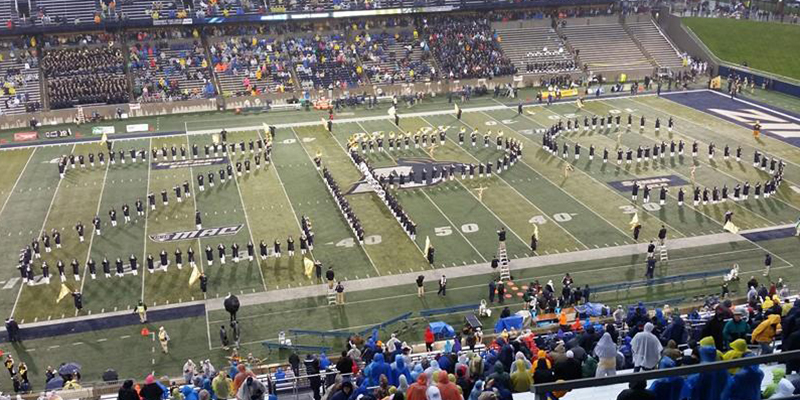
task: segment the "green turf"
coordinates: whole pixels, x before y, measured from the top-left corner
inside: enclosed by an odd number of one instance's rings
[[[706,45],[716,56],[725,61],[736,64],[746,64],[751,68],[789,77],[795,79],[800,79],[800,62],[795,55],[800,53],[800,41],[796,40],[800,35],[800,26],[767,22],[762,22],[721,18],[683,18],[683,23],[691,29]]]
[[[800,213],[800,195],[789,186],[798,186],[800,150],[767,136],[755,141],[746,129],[661,98],[641,97],[590,102],[579,113],[571,103],[529,108],[519,117],[513,108],[464,113],[461,122],[449,115],[402,118],[400,129],[387,119],[336,124],[332,135],[319,125],[277,129],[271,163],[227,182],[198,191],[196,174],[216,173],[220,166],[155,170],[140,162],[71,170],[60,183],[52,159],[74,150],[70,145],[0,152],[0,165],[6,173],[0,177],[0,253],[5,266],[0,273],[0,310],[26,322],[74,316],[71,299],[54,303],[60,286],[54,260],[78,258],[84,280],[76,283],[67,267],[67,286],[84,290],[84,314],[126,310],[142,298],[149,306],[203,299],[198,286],[188,286],[190,267],[147,273],[144,256],[166,250],[172,261],[174,249],[194,247],[199,266],[209,276],[208,298],[310,285],[318,282],[304,274],[302,256],[260,259],[207,266],[201,247],[225,244],[239,243],[243,255],[248,241],[285,242],[290,234],[298,241],[300,216],[311,218],[317,241],[311,256],[334,268],[338,279],[348,280],[429,269],[421,251],[428,237],[437,250],[434,268],[490,261],[497,249],[497,228],[506,226],[510,258],[530,257],[529,240],[537,223],[540,237],[537,256],[634,243],[628,225],[634,210],[644,225],[640,242],[654,237],[662,224],[668,225],[670,239],[721,232],[722,213],[731,208],[741,229],[791,223]],[[394,190],[401,204],[418,225],[417,239],[411,240],[374,193],[347,195],[369,238],[359,246],[312,162],[317,150],[345,193],[362,177],[343,149],[354,133],[415,131],[447,125],[447,141],[433,149],[412,149],[364,155],[377,166],[393,166],[399,158],[429,158],[441,162],[485,162],[499,157],[496,148],[456,143],[459,128],[498,131],[524,144],[523,158],[517,164],[494,176],[445,182],[426,188]],[[397,282],[398,286],[347,294],[349,306],[329,309],[323,293],[299,300],[243,308],[244,350],[266,356],[259,343],[289,328],[360,330],[407,311],[480,301],[490,275],[451,279],[447,299],[429,295],[419,301],[410,282]],[[629,194],[612,189],[608,182],[674,174],[688,180],[694,163],[697,183],[710,186],[767,179],[750,164],[754,148],[786,159],[786,183],[772,199],[677,208],[674,187],[665,206],[631,204]],[[796,285],[787,263],[798,263],[796,237],[753,244],[744,242],[669,252],[671,261],[656,270],[659,276],[725,268],[736,261],[744,274],[754,274],[761,266],[764,248],[776,254],[775,273]],[[541,135],[534,132],[568,116],[605,115],[613,110],[647,116],[649,127],[643,134],[608,131],[565,133],[558,143],[581,143],[585,151],[569,177],[564,176],[565,161],[541,150]],[[53,339],[38,340],[25,344],[37,350],[21,354],[40,364],[76,358],[99,373],[106,365],[80,348],[89,344],[113,357],[119,353],[106,348],[136,336],[139,326],[57,338],[62,347],[51,349]],[[518,281],[555,279],[569,269],[580,283],[594,285],[642,279],[644,258],[636,256],[524,269],[513,273]],[[226,314],[212,311],[209,323],[200,317],[167,323],[182,339],[174,341],[175,356],[156,356],[156,369],[177,369],[181,357],[222,359],[216,332]],[[64,248],[45,255],[54,277],[52,284],[19,287],[16,254],[42,229],[63,228]],[[701,157],[686,156],[618,168],[614,160],[602,166],[602,148],[631,147],[672,140],[700,141]],[[610,303],[691,297],[718,291],[719,279],[601,294],[597,299]],[[315,111],[232,118],[225,113],[186,120],[195,129],[319,120]],[[161,244],[149,239],[149,235],[193,229],[195,209],[202,212],[204,227],[243,225],[238,235]],[[131,253],[139,257],[139,276],[90,279],[82,266],[89,256],[99,264],[103,256],[127,260]],[[211,143],[211,134],[115,141],[114,150]],[[148,190],[157,194],[157,209],[124,225],[121,214],[122,204],[145,198]],[[140,353],[119,363],[119,371],[137,372],[152,366],[151,343],[144,340],[129,348]],[[103,233],[79,245],[73,227],[79,218],[88,226],[96,212],[104,220]],[[723,145],[742,146],[746,158],[740,163],[721,160]],[[676,118],[675,132],[655,135],[651,125],[657,116],[664,123],[669,116]],[[177,204],[172,187],[190,181],[193,196]],[[231,141],[257,139],[264,131],[250,130],[228,134]],[[423,320],[414,319],[402,339],[417,341]],[[717,143],[720,155],[713,162],[702,156],[709,140]],[[120,227],[108,227],[108,210],[113,207],[119,212]],[[75,155],[100,150],[101,144],[76,145]],[[385,110],[357,111],[343,118],[385,115]],[[425,103],[409,112],[448,107],[439,103]],[[244,162],[254,155],[237,152],[230,162]],[[171,195],[168,208],[159,203],[162,188]],[[466,106],[499,105],[486,97]],[[460,325],[462,315],[446,315],[440,319]],[[590,143],[599,150],[592,163],[587,158]],[[160,123],[178,125],[179,118],[171,116]],[[314,344],[314,338],[300,338],[301,343]]]

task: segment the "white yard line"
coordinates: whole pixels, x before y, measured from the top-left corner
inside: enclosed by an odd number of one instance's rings
[[[271,166],[270,170],[274,172],[277,179],[280,187],[284,195],[293,217],[292,219],[295,221],[299,231],[302,232],[302,226],[299,220],[299,217],[294,208],[292,202],[287,193],[285,187],[278,171],[277,165],[275,163],[274,158],[271,162]],[[263,137],[260,130],[256,130],[258,135],[259,139],[264,141],[266,148],[266,135],[269,135],[266,131]],[[312,260],[316,261],[312,251],[307,249],[307,253],[311,258]],[[265,163],[264,169],[268,168]]]
[[[54,191],[53,196],[50,203],[45,215],[42,226],[37,236],[40,237],[44,231],[51,211],[55,202],[61,184],[65,178],[59,180]],[[21,283],[20,288],[18,292],[13,306],[10,315],[14,316],[13,315],[19,303],[22,291],[26,284]],[[70,153],[74,152],[76,146],[74,143],[70,152]]]
[[[17,178],[8,195],[3,204],[0,208],[0,216],[1,216],[7,205],[10,199],[14,193],[16,188],[35,153],[36,149],[34,148],[25,164],[23,168],[20,172]]]
[[[94,239],[95,235],[95,231],[93,228],[90,238],[88,246],[86,258],[83,265],[84,267],[82,276],[80,289],[80,293],[83,293],[84,288],[88,269],[86,265],[91,257],[91,253]],[[99,215],[102,203],[103,195],[106,185],[108,173],[109,171],[110,163],[105,163],[105,170],[103,180],[96,210],[95,215]],[[76,309],[75,314],[77,316],[79,312]],[[113,140],[112,143],[112,150],[113,148]]]
[[[411,241],[424,257],[427,257],[427,255],[425,254],[423,249],[419,247],[415,240],[411,240]],[[336,142],[339,143],[340,147],[342,147],[345,151],[348,157],[350,157],[350,154],[346,152],[345,148],[343,147],[336,136],[331,133],[331,134]],[[392,161],[396,163],[396,161],[394,157],[388,152],[383,153],[386,154],[388,157],[392,159]],[[358,126],[365,132],[366,132],[366,129],[362,126],[360,122],[357,122]],[[405,230],[402,227],[402,225],[401,224],[401,229],[403,229],[403,230],[405,234]],[[470,244],[469,242],[470,246],[472,246],[471,242]],[[440,212],[441,214],[441,210],[439,210]],[[436,206],[435,203],[434,206]],[[442,215],[444,215],[443,212]],[[446,215],[445,218],[447,218]],[[462,233],[460,232],[459,232],[460,234]],[[478,253],[479,255],[481,254],[479,253]],[[427,193],[426,196],[427,198]],[[448,220],[449,222],[449,217]]]
[[[769,224],[773,224],[775,223],[747,209],[742,205],[736,202],[732,202],[735,206],[744,208],[746,212],[760,218]],[[678,176],[683,178],[688,182],[692,181],[690,179],[676,169],[665,165],[664,168],[673,172]],[[642,207],[645,212],[654,216],[666,226],[680,233],[684,236],[687,236],[656,216],[654,212],[649,212]],[[641,177],[627,169],[624,169],[617,167],[617,169],[623,171],[636,179],[644,179],[647,177]],[[557,116],[562,117],[562,115],[547,108],[547,111]],[[578,143],[564,135],[565,140],[571,143]],[[538,122],[533,120],[530,117],[524,116],[540,126],[545,127],[545,126]],[[673,194],[668,193],[668,197],[677,200],[677,196]],[[687,204],[685,205],[691,209],[697,210],[697,208],[691,205]],[[589,111],[585,111],[593,115],[598,115]],[[700,161],[702,164],[702,157],[697,157]],[[621,196],[621,194],[617,193]]]
[[[196,197],[199,192],[196,187],[196,179],[193,172],[192,163],[189,163],[189,171],[190,175],[189,179],[192,189],[192,198],[195,214],[198,212]],[[200,238],[197,239],[198,249],[196,253],[195,259],[199,261],[200,271],[204,273],[204,269],[203,262],[204,258],[202,255],[203,250]],[[208,308],[204,305],[204,310],[206,322],[208,345],[210,351],[212,348],[212,343],[209,319]],[[186,137],[187,148],[190,153],[191,151],[191,145],[188,134]],[[205,298],[207,293],[202,293]],[[189,156],[193,159],[195,157]]]
[[[165,138],[189,135],[197,135],[218,133],[221,129],[209,129],[193,131],[188,131],[188,124],[185,120],[184,125],[184,132],[179,132],[167,134],[151,136],[126,137],[114,138],[114,141],[120,141],[137,140],[157,138]],[[424,112],[419,112],[403,114],[398,114],[401,118],[412,117],[441,115],[454,114],[454,109],[448,108],[447,109]],[[367,121],[388,120],[393,117],[386,115],[380,115],[358,118],[352,118],[335,120],[333,124],[347,123],[359,121]],[[499,102],[498,106],[487,106],[467,108],[462,108],[463,113],[478,112],[505,109],[510,109],[511,107]],[[73,143],[56,143],[46,144],[33,144],[24,146],[6,147],[0,147],[0,151],[8,151],[18,149],[41,147],[63,146]],[[272,125],[278,128],[288,128],[320,125],[319,120],[293,123],[278,124]],[[263,124],[228,128],[227,132],[248,131],[254,131],[263,128]],[[613,99],[620,99],[657,96],[655,93],[649,93],[632,96],[621,96],[613,97]],[[98,139],[81,141],[80,144],[85,144],[98,142],[102,139]],[[706,89],[684,91],[681,93],[688,93],[708,90]],[[540,107],[545,106],[542,104],[536,104],[532,105],[527,105],[524,107]],[[583,102],[601,101],[603,98],[597,99],[587,99]],[[196,123],[219,121],[225,120],[201,120]]]
[[[141,282],[141,301],[144,302],[145,288],[145,271],[141,268],[147,256],[147,249],[148,235],[147,233],[148,221],[150,214],[150,205],[145,202],[144,206],[145,208],[143,248],[141,262],[137,262],[138,273],[141,273],[142,277]],[[146,194],[149,195],[150,191],[152,164],[153,160],[149,157],[153,156],[148,154],[148,173]],[[149,152],[152,148],[152,136],[148,143],[147,151]]]
[[[298,143],[306,154],[309,159],[313,162],[313,158],[302,143],[303,143],[302,139],[301,139],[293,127],[290,128]],[[360,247],[366,256],[378,276],[382,276],[376,265],[368,253],[364,245],[362,244],[358,247]],[[326,185],[324,178],[320,170],[316,170],[318,175],[323,181],[323,185]],[[344,223],[348,225],[349,229],[349,223],[344,219]],[[346,153],[345,157],[349,157]]]
[[[548,178],[542,174],[539,174],[545,179],[558,188],[570,197],[602,219],[607,223],[615,227],[619,231],[626,237],[630,235],[609,221],[604,217],[590,208],[580,200],[564,190],[564,189],[554,183]],[[536,146],[541,146],[541,144],[534,141],[529,137],[520,133],[515,129],[503,123],[489,114],[483,113],[488,117],[496,121],[498,121],[512,131],[531,142]],[[586,176],[603,187],[608,188],[607,184],[605,184],[592,176],[580,168],[576,168],[576,171],[579,171]],[[659,218],[655,217],[664,225],[671,228],[675,232],[684,237],[688,236]],[[609,188],[608,190],[613,194],[624,199],[627,204],[629,200],[621,194]],[[523,117],[540,126],[544,126],[543,125],[522,113]],[[534,170],[535,169],[523,161],[521,160],[525,165]]]
[[[685,132],[681,133],[676,129],[676,133],[685,137],[696,141],[700,144],[707,145],[708,143]],[[660,113],[670,115],[661,110],[644,103],[638,102],[640,101],[630,100],[643,106]],[[712,169],[721,173],[737,181],[741,181],[742,180],[727,173],[716,167],[711,167]],[[682,117],[676,116],[678,119],[686,121],[693,125],[705,130],[709,130],[708,129]],[[775,199],[799,211],[800,209],[785,201],[779,199]],[[792,181],[784,177],[784,181],[798,186],[798,182]],[[774,157],[780,159],[788,163],[790,162],[784,157]],[[760,149],[757,149],[764,155],[770,154]],[[701,157],[697,157],[704,163],[710,166],[707,162],[703,162]],[[733,124],[732,122],[719,118],[724,121]],[[756,147],[746,144],[744,146],[749,146],[754,148]],[[736,127],[742,128],[741,126],[734,124]],[[741,142],[736,142],[737,146]],[[780,143],[785,145],[785,142]]]
[[[519,191],[501,176],[501,174],[497,172],[496,176],[537,211],[547,220],[551,222],[558,227],[579,244],[589,250],[589,247],[572,234],[564,227],[554,220]],[[480,160],[475,157],[468,151],[464,149],[449,137],[446,139],[455,145],[454,146],[480,163]],[[459,122],[471,129],[475,129],[471,125],[459,120]],[[433,127],[431,123],[424,118],[421,119],[430,126]]]
[[[250,240],[255,246],[255,241],[252,233],[251,224],[249,220],[241,189],[238,180],[238,173],[235,169],[231,158],[229,155],[228,160],[229,165],[234,169],[233,177],[237,190],[248,230]],[[267,291],[267,287],[263,272],[259,261],[258,263],[257,261],[258,269],[262,281],[262,285],[265,291]]]

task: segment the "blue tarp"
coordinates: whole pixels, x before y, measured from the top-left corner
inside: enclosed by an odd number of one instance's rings
[[[583,305],[579,305],[575,307],[576,311],[581,314],[587,314],[591,317],[598,317],[602,315],[602,310],[605,305],[598,303],[592,303],[590,302]]]
[[[449,325],[440,321],[435,322],[430,322],[429,326],[431,330],[437,338],[450,338],[455,336],[455,332],[453,328]]]
[[[495,326],[495,333],[500,333],[504,330],[508,330],[515,329],[520,330],[523,325],[523,317],[515,315],[498,320]]]

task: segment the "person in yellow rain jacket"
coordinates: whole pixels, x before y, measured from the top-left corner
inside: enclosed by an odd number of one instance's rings
[[[777,332],[780,328],[781,319],[780,315],[775,314],[771,314],[762,322],[756,327],[752,333],[752,342],[758,343],[761,348],[761,354],[770,354],[773,352],[772,343]]]

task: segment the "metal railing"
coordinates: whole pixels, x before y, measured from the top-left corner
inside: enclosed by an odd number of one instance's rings
[[[666,369],[625,374],[600,378],[586,378],[554,383],[550,383],[534,385],[531,391],[534,393],[536,400],[546,400],[546,394],[556,391],[566,391],[577,389],[598,387],[644,380],[650,380],[675,376],[682,376],[718,370],[724,370],[756,364],[763,364],[775,362],[782,363],[792,360],[800,360],[800,350],[748,357],[733,360],[684,366]],[[790,397],[789,399],[798,397]]]

